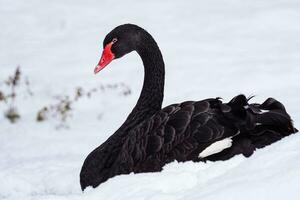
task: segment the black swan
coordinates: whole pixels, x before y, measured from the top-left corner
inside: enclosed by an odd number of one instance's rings
[[[212,98],[200,101],[188,101],[161,108],[163,99],[164,87],[164,63],[162,55],[156,42],[148,32],[134,24],[124,24],[113,29],[105,38],[103,44],[104,50],[98,65],[95,69],[95,73],[99,72],[114,59],[119,58],[130,52],[135,51],[139,54],[144,64],[145,76],[142,91],[136,105],[123,124],[111,137],[88,155],[83,164],[80,175],[80,182],[82,190],[89,186],[96,187],[110,178],[117,175],[123,174],[161,171],[164,165],[175,160],[179,161],[205,161],[226,160],[238,154],[242,154],[247,157],[251,155],[256,148],[261,148],[298,131],[294,127],[290,117],[281,103],[273,98],[268,98],[263,104],[248,104],[249,99],[242,95],[235,96],[229,103],[223,103],[220,98]]]

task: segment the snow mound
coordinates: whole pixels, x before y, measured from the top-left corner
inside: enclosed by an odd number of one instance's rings
[[[152,173],[121,175],[109,180],[95,189],[88,188],[85,192],[83,199],[87,200],[108,199],[112,200],[123,199],[145,199],[149,200],[164,199],[182,200],[187,199],[210,199],[214,200],[218,199],[222,200],[226,199],[230,200],[235,199],[255,199],[259,200],[272,199],[298,199],[297,191],[299,190],[300,169],[296,166],[300,166],[299,153],[300,135],[296,134],[282,140],[273,145],[260,150],[257,150],[253,156],[247,159],[242,156],[237,156],[230,160],[222,162],[194,163],[193,162],[179,163],[174,162],[166,166],[161,173]]]

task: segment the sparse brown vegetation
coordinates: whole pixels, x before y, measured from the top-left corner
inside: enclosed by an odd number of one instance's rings
[[[21,117],[16,106],[15,101],[18,95],[17,94],[17,90],[21,83],[21,72],[20,67],[17,67],[17,68],[12,76],[9,76],[7,80],[4,81],[4,84],[8,87],[8,91],[9,92],[5,93],[2,91],[0,91],[0,101],[3,101],[7,106],[8,104],[8,108],[4,113],[6,118],[12,123],[13,123],[17,122],[20,117]],[[26,84],[29,91],[29,82],[28,82],[24,84]]]
[[[77,102],[79,102],[81,98],[92,98],[94,94],[99,93],[104,93],[108,91],[116,91],[123,96],[127,96],[131,94],[131,91],[129,87],[123,83],[118,83],[114,84],[102,84],[97,87],[89,89],[85,89],[82,87],[77,87],[72,95],[59,95],[55,96],[52,104],[46,105],[39,109],[36,115],[36,122],[43,122],[49,119],[53,118],[57,120],[59,124],[56,128],[68,127],[67,124],[68,119],[72,116],[72,112]],[[18,110],[18,106],[16,104],[16,98],[20,95],[20,91],[18,90],[22,85],[23,89],[22,92],[26,91],[26,94],[32,97],[33,93],[30,87],[30,83],[28,77],[23,78],[20,68],[21,67],[17,67],[13,75],[9,76],[7,79],[0,83],[0,103],[7,105],[7,109],[4,111],[4,115],[11,123],[15,123],[22,117]],[[104,114],[101,113],[98,118],[100,119]],[[3,85],[5,90],[1,90]]]
[[[88,90],[85,90],[81,87],[77,87],[75,90],[74,94],[72,96],[64,95],[56,96],[55,99],[56,103],[45,106],[38,111],[36,119],[39,123],[45,121],[50,118],[55,118],[59,121],[59,125],[55,128],[64,128],[68,127],[67,125],[67,121],[72,115],[72,111],[75,106],[76,102],[77,102],[82,98],[86,97],[87,98],[92,98],[93,95],[98,92],[104,92],[110,90],[117,90],[117,89],[121,91],[120,95],[126,96],[131,94],[131,92],[130,88],[123,83],[119,83],[117,84],[113,84],[101,85],[98,87],[92,88]],[[102,117],[97,117],[100,119]],[[98,115],[102,116],[102,114]]]

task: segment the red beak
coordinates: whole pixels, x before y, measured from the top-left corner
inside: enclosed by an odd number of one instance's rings
[[[112,41],[111,43],[107,44],[104,49],[102,53],[102,55],[100,60],[97,66],[95,67],[94,72],[95,74],[102,70],[106,66],[115,58],[115,55],[111,52],[111,48],[113,43]]]

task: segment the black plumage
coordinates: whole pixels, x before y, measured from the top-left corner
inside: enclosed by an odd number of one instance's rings
[[[82,167],[80,175],[80,182],[83,190],[88,186],[96,187],[111,177],[122,174],[160,171],[165,164],[174,161],[187,161],[226,160],[238,154],[242,154],[247,157],[252,155],[256,148],[261,148],[297,131],[293,126],[292,121],[282,104],[273,98],[269,98],[263,104],[250,104],[248,99],[243,95],[238,95],[228,103],[223,103],[220,98],[213,98],[200,101],[189,101],[178,104],[174,104],[161,109],[163,97],[164,79],[164,62],[160,51],[156,43],[149,33],[136,25],[126,24],[116,28],[107,35],[104,41],[104,47],[115,38],[119,39],[110,49],[117,59],[134,50],[142,57],[145,70],[145,77],[142,91],[136,106],[121,127],[106,141],[88,155]],[[230,137],[232,141],[228,147],[221,151],[204,157],[199,156],[209,145]]]

